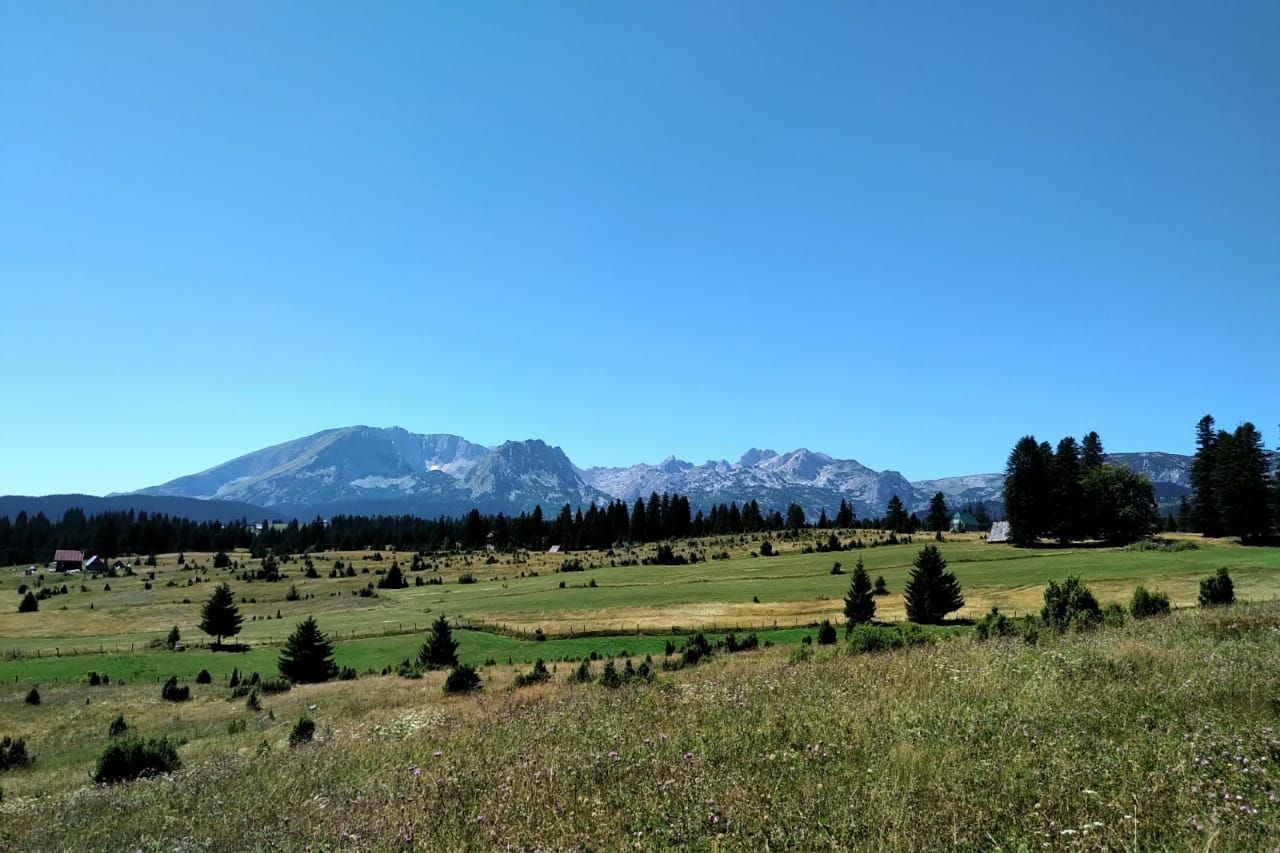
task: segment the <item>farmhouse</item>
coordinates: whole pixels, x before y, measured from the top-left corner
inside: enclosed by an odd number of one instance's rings
[[[57,549],[54,556],[54,570],[63,572],[71,570],[79,570],[83,568],[84,560],[84,552],[79,550]]]
[[[977,518],[971,513],[963,511],[957,511],[952,518],[950,528],[951,532],[960,532],[975,531],[980,529],[981,525]]]

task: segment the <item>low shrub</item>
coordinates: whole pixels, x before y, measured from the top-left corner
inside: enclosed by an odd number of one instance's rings
[[[1234,592],[1234,584],[1226,567],[1222,567],[1213,575],[1201,580],[1199,590],[1199,602],[1201,606],[1213,606],[1233,603],[1235,599]]]
[[[445,693],[450,694],[468,693],[480,689],[482,684],[480,675],[475,668],[467,664],[459,663],[451,670],[445,680],[443,688]]]
[[[819,645],[831,645],[836,643],[837,639],[837,632],[833,624],[828,619],[824,619],[818,628],[817,637],[817,641]]]
[[[1168,596],[1164,593],[1149,591],[1140,584],[1134,591],[1128,610],[1134,619],[1143,619],[1166,615],[1172,610]]]
[[[187,701],[190,697],[190,690],[189,686],[183,685],[179,685],[176,676],[169,678],[162,686],[161,698],[167,701],[176,702]]]
[[[41,698],[37,689],[34,686],[26,695],[24,700],[26,704],[35,706],[41,704]]]
[[[847,642],[849,650],[854,653],[872,653],[899,649],[911,646],[927,644],[932,641],[930,636],[917,626],[883,626],[857,625],[849,633]]]
[[[181,764],[175,745],[166,738],[145,739],[135,736],[127,736],[112,741],[99,756],[93,776],[95,783],[107,784],[175,771],[180,768]]]
[[[0,741],[0,770],[5,770],[29,766],[35,758],[28,752],[24,737],[14,738],[5,735]]]
[[[1069,576],[1061,585],[1055,581],[1049,582],[1044,592],[1044,605],[1041,612],[1041,618],[1047,627],[1060,631],[1065,631],[1069,628],[1078,630],[1087,628],[1101,621],[1102,613],[1098,602],[1091,592],[1078,576]]]
[[[211,684],[211,675],[207,669],[202,669],[198,674],[195,680],[196,684]]]
[[[291,731],[289,738],[289,742],[290,746],[295,746],[312,741],[314,737],[315,729],[315,723],[310,717],[304,714],[296,722]]]
[[[544,662],[541,658],[538,658],[529,673],[518,673],[515,678],[515,686],[519,688],[547,682],[551,680],[551,675]]]
[[[579,665],[570,675],[568,679],[570,683],[583,684],[589,683],[593,680],[593,676],[590,659],[584,658]]]

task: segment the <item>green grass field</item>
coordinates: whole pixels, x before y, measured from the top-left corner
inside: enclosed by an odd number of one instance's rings
[[[887,654],[853,654],[842,646],[818,647],[806,658],[787,646],[713,658],[709,663],[620,689],[568,684],[564,665],[548,685],[513,690],[513,667],[486,667],[480,695],[445,697],[439,672],[414,681],[391,676],[307,686],[263,697],[260,711],[228,699],[225,686],[198,686],[185,704],[162,703],[155,684],[47,686],[41,706],[24,705],[19,688],[0,689],[0,731],[26,737],[37,758],[31,768],[0,772],[0,849],[642,849],[1162,849],[1253,850],[1273,848],[1280,826],[1280,603],[1175,612],[1172,616],[1079,634],[981,643],[964,636]],[[124,714],[133,731],[178,738],[183,768],[169,776],[107,788],[88,786],[86,776],[116,714]],[[319,724],[316,742],[290,748],[288,730],[303,712]]]

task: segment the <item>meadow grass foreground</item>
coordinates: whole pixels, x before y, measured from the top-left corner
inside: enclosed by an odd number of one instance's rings
[[[564,664],[545,685],[515,690],[512,667],[485,667],[483,692],[463,697],[443,696],[439,673],[420,680],[379,677],[296,688],[264,698],[258,712],[212,688],[180,706],[158,701],[154,685],[49,687],[43,705],[27,707],[13,690],[3,696],[2,733],[31,734],[35,765],[1,775],[0,844],[4,849],[511,848],[519,849],[810,848],[978,849],[1087,848],[1264,849],[1280,839],[1280,730],[1280,603],[1201,609],[1081,634],[980,642],[968,635],[884,654],[853,654],[842,644],[797,654],[795,645],[716,657],[707,663],[619,689],[569,682]],[[115,714],[123,712],[136,732],[182,736],[183,768],[172,775],[108,788],[91,786],[85,774]],[[290,724],[307,710],[319,725],[315,742],[289,747]]]

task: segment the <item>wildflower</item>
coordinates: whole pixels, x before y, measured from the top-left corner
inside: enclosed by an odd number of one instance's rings
[[[692,752],[687,751],[683,753],[683,759],[686,763],[690,763],[694,757]]]
[[[422,773],[422,769],[415,764],[410,764],[410,767],[409,767],[411,775],[417,778],[421,777]]]
[[[440,758],[443,756],[443,752],[439,750],[438,750],[433,753],[433,754],[435,758]]]
[[[615,761],[619,760],[619,753],[616,751],[609,751],[609,758]]]

